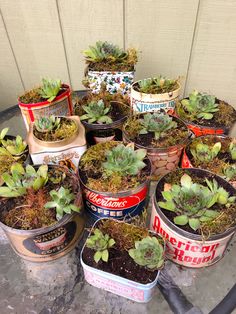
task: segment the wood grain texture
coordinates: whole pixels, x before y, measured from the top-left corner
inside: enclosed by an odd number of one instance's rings
[[[125,35],[126,43],[126,47],[131,46],[137,47],[142,52],[140,56],[140,62],[138,63],[136,77],[138,79],[157,75],[161,74],[173,78],[183,75],[183,83],[186,76],[188,65],[194,28],[198,5],[198,0],[180,0],[176,1],[166,0],[126,0],[125,4],[125,20],[126,30]]]
[[[0,110],[6,109],[10,106],[16,104],[16,100],[18,95],[23,89],[23,87],[14,58],[10,45],[1,15],[0,16],[0,72],[1,76],[0,81]]]
[[[60,78],[65,82],[69,82],[68,72],[61,33],[56,2],[55,0],[10,0],[0,0],[0,4],[9,35],[19,67],[24,84],[27,89],[31,88],[39,83],[42,77]]]
[[[199,90],[214,94],[219,98],[227,101],[236,107],[236,90],[235,86],[236,78],[236,0],[206,0],[201,1],[198,18],[192,53],[187,82],[186,87],[186,95],[195,88]]]
[[[82,51],[88,48],[89,45],[93,45],[97,40],[105,40],[110,41],[123,47],[123,0],[69,0],[58,0],[59,10],[66,49],[72,85],[73,89],[84,89],[84,88],[81,82],[84,76],[85,63],[83,58]]]

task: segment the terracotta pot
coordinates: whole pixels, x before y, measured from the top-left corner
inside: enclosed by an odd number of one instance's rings
[[[81,156],[85,151],[87,147],[86,143],[85,134],[85,130],[83,126],[80,121],[78,116],[65,117],[75,122],[77,127],[76,131],[70,138],[66,138],[62,140],[54,141],[50,142],[41,140],[35,137],[34,132],[33,134],[34,124],[31,122],[30,127],[27,137],[27,141],[29,146],[30,154],[34,164],[67,164],[68,162],[73,163],[74,167],[77,168],[79,160]]]
[[[150,301],[154,293],[155,287],[157,283],[160,271],[158,271],[157,275],[154,281],[150,283],[146,284],[142,284],[134,281],[129,280],[123,277],[112,274],[95,268],[87,265],[83,260],[83,252],[85,244],[81,252],[80,258],[81,264],[83,268],[85,279],[91,285],[104,290],[120,296],[124,297],[133,301],[142,303],[146,303]],[[94,228],[97,223],[92,227]]]
[[[130,93],[130,89],[134,79],[134,71],[125,72],[113,71],[96,71],[88,70],[87,79],[89,83],[89,87],[93,93],[98,93],[100,92],[102,83],[106,83],[106,89],[109,93],[113,94],[119,92],[123,94],[125,94]]]
[[[179,83],[178,84],[178,88],[172,92],[160,94],[149,94],[140,92],[136,90],[136,87],[141,80],[139,80],[132,84],[131,91],[131,106],[134,112],[140,113],[149,112],[154,112],[159,111],[163,108],[166,112],[171,113],[174,111],[176,100],[178,99],[181,87]]]
[[[48,116],[52,115],[61,116],[65,116],[72,115],[72,108],[71,91],[69,86],[65,84],[62,84],[62,86],[65,90],[65,91],[55,98],[52,102],[44,101],[43,102],[26,104],[21,102],[19,98],[18,99],[18,104],[21,110],[22,116],[24,120],[27,130],[29,130],[29,126],[31,122],[34,122],[34,120],[43,116]]]
[[[190,154],[189,148],[191,144],[194,140],[193,138],[184,149],[181,161],[181,167],[184,168],[195,168],[195,166],[190,160],[191,152]],[[210,138],[208,137],[216,138],[218,142],[224,139],[229,138],[228,136],[224,135],[206,135],[204,136],[200,136],[200,138],[204,138],[203,139],[207,137]],[[236,181],[229,181],[229,183],[233,185],[234,188],[236,188]],[[204,168],[198,167],[202,169]],[[209,169],[204,169],[207,170]]]
[[[183,149],[188,141],[190,134],[189,135],[186,139],[183,139],[182,143],[168,147],[164,148],[146,147],[138,144],[134,142],[136,148],[143,148],[147,150],[147,156],[150,160],[152,165],[152,180],[157,180],[162,176],[177,168],[179,163],[182,152]],[[125,143],[129,143],[133,142],[129,137],[126,131],[123,128],[123,142]],[[174,118],[175,121],[178,118]]]
[[[186,231],[182,229],[169,220],[158,204],[159,199],[159,195],[163,189],[163,186],[165,175],[157,184],[155,195],[153,197],[153,205],[150,225],[150,229],[166,238],[166,257],[177,264],[187,267],[197,268],[209,266],[219,261],[223,257],[227,247],[235,232],[236,226],[233,226],[223,233],[211,236],[209,239],[203,241],[200,235],[194,234]],[[226,181],[220,177],[204,170],[196,169],[188,169],[190,175],[193,173],[205,178],[213,175],[215,180],[231,194],[236,194],[236,190]]]
[[[35,262],[44,262],[53,260],[63,256],[70,252],[75,247],[82,235],[85,221],[83,216],[83,212],[79,213],[74,213],[70,215],[68,214],[64,215],[62,219],[52,226],[31,230],[23,230],[11,228],[0,221],[0,225],[8,238],[13,249],[18,255],[24,259]],[[74,203],[82,208],[82,197],[80,189],[78,184],[78,192]]]

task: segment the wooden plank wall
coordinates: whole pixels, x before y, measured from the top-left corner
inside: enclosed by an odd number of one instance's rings
[[[1,15],[0,20],[0,111],[16,103],[17,95],[39,83],[42,77],[59,77],[64,81],[70,83],[73,89],[83,89],[81,82],[85,68],[81,51],[98,40],[108,40],[126,48],[132,46],[140,50],[140,60],[137,67],[136,78],[138,79],[160,74],[172,77],[182,76],[182,93],[186,94],[194,88],[212,93],[236,105],[236,90],[234,86],[236,71],[236,0],[230,0],[94,0],[0,0]]]

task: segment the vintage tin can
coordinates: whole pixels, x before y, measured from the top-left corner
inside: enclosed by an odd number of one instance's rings
[[[40,140],[35,137],[33,133],[33,123],[30,124],[30,128],[27,137],[27,142],[29,146],[29,150],[32,160],[34,164],[49,164],[72,165],[72,169],[76,170],[80,158],[87,148],[85,136],[85,130],[83,126],[80,121],[78,116],[73,116],[65,118],[70,119],[75,121],[77,125],[77,130],[72,137],[57,141],[53,142],[48,142]]]
[[[135,90],[135,86],[141,81],[138,81],[134,83],[133,84],[131,88],[131,106],[134,112],[140,113],[149,112],[154,112],[162,110],[161,109],[166,111],[166,112],[170,113],[174,112],[175,104],[179,96],[181,86],[178,82],[179,87],[175,90],[171,92],[167,93],[159,94],[148,94],[139,92]]]
[[[82,257],[85,244],[81,252],[80,258],[81,264],[83,268],[85,279],[91,285],[96,287],[126,298],[136,302],[145,303],[151,300],[152,296],[153,296],[158,279],[160,271],[158,271],[157,275],[154,281],[147,284],[143,284],[133,281],[121,277],[92,267],[85,264]]]
[[[95,71],[89,70],[87,76],[88,81],[89,83],[89,87],[92,91],[94,93],[99,93],[102,83],[106,83],[106,89],[109,93],[113,94],[119,92],[123,94],[125,94],[130,93],[130,89],[134,79],[134,71],[127,72],[105,71]]]
[[[24,122],[28,132],[30,123],[36,121],[34,120],[43,116],[48,116],[52,115],[59,116],[67,116],[72,115],[73,110],[72,108],[71,91],[69,86],[65,84],[61,85],[65,90],[65,91],[55,98],[52,102],[44,101],[43,102],[27,104],[23,103],[18,99],[18,104],[20,108]]]
[[[235,232],[235,227],[233,227],[221,234],[211,236],[208,240],[202,240],[201,236],[199,235],[188,232],[178,227],[166,217],[157,204],[156,196],[154,194],[152,205],[152,211],[150,225],[150,229],[163,237],[166,241],[166,257],[177,264],[187,267],[198,268],[209,266],[216,263],[223,257],[227,247]],[[234,190],[228,182],[219,177],[217,179],[224,181],[228,188],[227,190]],[[199,171],[209,173],[208,171],[191,169],[194,171]],[[157,189],[159,188],[157,183]]]
[[[117,219],[121,219],[128,218],[138,215],[144,210],[146,202],[146,198],[148,191],[148,185],[149,181],[148,180],[135,189],[130,190],[125,192],[110,193],[106,192],[100,192],[92,190],[82,183],[82,189],[84,197],[84,202],[85,208],[90,215],[95,219],[97,219],[109,217]]]

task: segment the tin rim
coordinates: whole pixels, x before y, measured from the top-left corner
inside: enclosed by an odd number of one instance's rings
[[[159,188],[159,186],[168,174],[167,174],[158,180],[154,195],[153,196],[155,210],[156,210],[158,214],[167,226],[173,231],[181,236],[182,236],[190,240],[194,240],[198,241],[203,242],[201,235],[191,233],[182,229],[176,225],[166,217],[166,216],[162,211],[157,202],[157,192]],[[227,187],[227,191],[231,190],[235,192],[236,195],[236,189],[229,183],[225,180],[219,176],[209,171],[201,169],[195,168],[186,168],[183,170],[186,170],[194,173],[195,172],[200,172],[200,173],[213,176],[217,181],[219,183],[224,183]],[[227,230],[222,233],[210,236],[206,241],[209,241],[218,240],[227,236],[233,233],[236,229],[236,225],[231,227]],[[183,169],[178,169],[173,172],[178,172],[182,170]]]
[[[172,91],[171,92],[159,93],[155,94],[147,93],[140,92],[135,89],[135,85],[144,80],[148,80],[154,78],[152,77],[147,77],[149,78],[142,79],[134,82],[131,86],[131,93],[135,92],[136,93],[137,93],[143,97],[142,95],[144,95],[144,97],[148,95],[152,95],[152,97],[157,95],[162,95],[164,97],[166,94],[167,99],[172,97],[175,93],[179,94],[179,92],[181,88],[181,86],[179,82],[177,82],[178,87]],[[178,97],[178,95],[176,96]],[[175,96],[174,98],[176,98]]]

